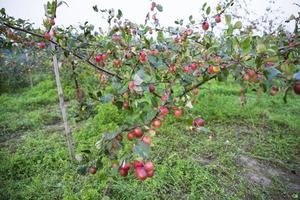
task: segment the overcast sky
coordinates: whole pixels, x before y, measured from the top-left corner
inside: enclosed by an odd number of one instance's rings
[[[125,18],[137,23],[143,23],[146,14],[150,7],[150,0],[64,0],[68,3],[69,7],[63,6],[58,9],[57,18],[57,24],[67,26],[71,24],[74,25],[88,21],[97,26],[105,27],[106,25],[98,13],[95,13],[92,9],[92,5],[98,5],[98,8],[113,8],[122,10]],[[164,8],[164,11],[158,15],[160,20],[161,25],[168,26],[174,25],[174,21],[180,18],[187,19],[191,15],[201,18],[200,9],[205,0],[183,0],[184,1],[176,0],[158,0],[155,2],[162,4]],[[48,0],[0,0],[0,8],[4,7],[9,15],[26,19],[28,19],[32,22],[34,22],[36,27],[41,26],[44,15],[44,11],[43,4]],[[300,0],[271,0],[276,3],[271,7],[281,10],[275,13],[282,22],[292,14],[296,15],[299,8],[292,4]],[[248,6],[247,10],[251,11],[250,18],[255,19],[265,14],[268,4],[268,0],[238,0],[247,2]],[[212,5],[216,4],[217,0],[206,0],[208,3]],[[290,25],[288,29],[292,30],[292,25]]]

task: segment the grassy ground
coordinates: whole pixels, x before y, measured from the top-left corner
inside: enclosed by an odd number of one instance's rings
[[[0,95],[0,108],[1,112],[0,121],[0,195],[1,199],[156,199],[299,199],[300,195],[300,116],[300,97],[290,94],[287,105],[282,102],[282,94],[272,97],[265,94],[257,98],[255,94],[248,95],[247,104],[242,107],[239,102],[239,86],[229,83],[213,83],[202,88],[199,97],[198,102],[191,113],[185,113],[185,116],[202,116],[208,123],[209,133],[197,133],[186,129],[181,120],[168,117],[154,139],[155,145],[152,149],[151,156],[156,165],[154,177],[143,182],[136,180],[132,174],[125,178],[111,174],[81,175],[77,174],[78,163],[70,163],[67,159],[67,154],[57,104],[56,91],[52,82],[46,81],[32,89],[28,89],[16,95]],[[100,134],[90,135],[86,127],[79,128],[70,115],[77,151],[83,147],[93,147]],[[102,114],[98,120],[104,120],[112,112],[117,115],[117,111],[110,106]],[[91,119],[82,124],[96,123]],[[76,104],[71,103],[71,107]]]

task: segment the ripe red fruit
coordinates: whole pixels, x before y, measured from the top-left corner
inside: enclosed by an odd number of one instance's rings
[[[149,136],[145,136],[141,139],[142,141],[142,142],[148,145],[152,144],[151,143],[151,137]]]
[[[163,115],[169,114],[167,113],[169,112],[167,107],[165,106],[161,106],[160,109],[160,113]]]
[[[127,136],[128,140],[133,140],[135,136],[133,132],[129,132]]]
[[[277,90],[273,90],[273,88],[270,93],[272,95],[270,96],[275,96],[277,92]]]
[[[184,66],[183,70],[185,74],[186,73],[189,73],[190,71],[190,67],[188,66]]]
[[[47,34],[46,32],[44,36],[46,40],[50,40],[51,38],[50,32],[49,34],[47,31]]]
[[[143,131],[139,128],[135,128],[134,131],[134,136],[138,137],[138,138],[143,136]]]
[[[135,176],[140,180],[145,180],[147,178],[147,174],[144,168],[143,167],[139,167],[135,169]]]
[[[97,172],[97,168],[95,167],[89,167],[88,169],[88,173],[93,174],[95,174]]]
[[[144,169],[148,172],[149,171],[153,171],[154,169],[154,165],[152,161],[150,161],[144,164]]]
[[[179,118],[182,114],[182,110],[178,109],[174,111],[176,112],[174,114],[176,118]]]
[[[210,65],[208,70],[210,74],[214,74],[214,69],[212,65]]]
[[[130,170],[131,166],[131,163],[126,163],[120,167],[122,168],[120,169],[123,169],[127,171]]]
[[[52,18],[50,20],[49,18],[49,23],[52,27],[53,26],[55,25],[55,20]]]
[[[221,21],[221,16],[219,15],[218,14],[215,18],[216,23],[220,23]]]
[[[113,65],[118,66],[122,65],[121,64],[121,60],[114,60],[113,63]]]
[[[154,170],[150,170],[152,171],[146,171],[147,175],[147,177],[153,177],[154,175]]]
[[[125,55],[126,60],[127,59],[130,59],[132,56],[133,55],[129,52],[128,51]]]
[[[36,45],[38,45],[38,48],[43,49],[45,48],[45,43],[44,42],[40,42]]]
[[[157,3],[153,2],[151,4],[151,11],[153,11],[156,6],[156,4]]]
[[[156,128],[160,128],[161,126],[161,121],[158,119],[154,119],[152,123],[152,125]]]
[[[197,127],[202,126],[204,126],[206,122],[205,121],[204,119],[200,118],[196,118],[195,120],[194,118],[193,125],[193,126]]]
[[[173,73],[177,70],[176,69],[174,65],[170,65],[169,67],[169,71],[172,73]]]
[[[134,90],[135,85],[134,81],[130,81],[129,84],[129,86],[128,86],[131,91]]]
[[[126,100],[124,103],[123,101],[123,107],[124,109],[128,109],[129,108],[129,104]]]
[[[139,168],[144,166],[144,163],[141,161],[135,160],[134,163],[134,168]]]
[[[243,80],[246,81],[250,80],[249,79],[249,75],[247,74],[243,76]]]
[[[193,64],[190,64],[191,69],[194,71],[196,70],[198,66],[197,65],[196,63],[191,63]]]
[[[249,76],[252,77],[256,75],[256,72],[253,70],[249,70],[248,73]]]
[[[300,82],[298,82],[294,84],[293,88],[294,92],[298,95],[300,95]]]
[[[206,31],[207,29],[208,31],[209,26],[208,22],[203,22],[202,25],[202,29]]]
[[[124,177],[128,175],[128,170],[126,170],[122,168],[119,169],[119,174]]]
[[[155,90],[155,86],[151,84],[149,86],[149,92],[153,93]]]
[[[95,57],[95,61],[98,63],[102,61],[103,59],[102,55],[100,54]]]
[[[115,42],[117,42],[121,39],[120,35],[113,35],[112,38]]]

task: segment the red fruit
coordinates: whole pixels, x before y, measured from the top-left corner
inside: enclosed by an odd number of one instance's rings
[[[252,77],[256,75],[254,74],[256,74],[254,70],[249,70],[248,73],[249,76]]]
[[[167,107],[165,106],[161,106],[160,109],[161,114],[164,115],[168,114],[168,112],[169,112]]]
[[[149,92],[153,93],[155,90],[155,86],[151,84],[149,86]]]
[[[124,177],[128,175],[128,170],[126,170],[122,168],[119,169],[119,174]]]
[[[126,100],[124,103],[123,101],[123,107],[124,109],[128,109],[129,108],[129,104]]]
[[[177,70],[176,69],[174,65],[170,65],[169,67],[169,71],[172,73],[173,73]]]
[[[120,169],[123,169],[127,171],[130,170],[131,166],[131,163],[126,163],[120,167],[122,168]]]
[[[145,136],[142,138],[142,142],[148,145],[152,144],[151,143],[151,137],[149,136]]]
[[[174,114],[176,118],[179,118],[182,114],[182,110],[178,109],[174,111],[176,112]]]
[[[152,161],[150,161],[144,164],[144,169],[148,172],[149,171],[153,171],[154,169],[154,165]]]
[[[105,60],[107,59],[108,55],[104,53],[103,55],[102,53],[102,59]]]
[[[128,140],[133,140],[135,136],[133,132],[129,132],[127,136]]]
[[[135,85],[134,81],[130,81],[129,84],[129,86],[128,86],[131,91],[134,90]]]
[[[145,180],[147,178],[147,174],[144,168],[143,167],[139,167],[135,169],[135,176],[140,180]]]
[[[88,173],[93,174],[95,174],[97,172],[97,168],[93,167],[89,167],[88,169]]]
[[[214,69],[212,65],[210,65],[208,70],[210,74],[214,74]]]
[[[272,89],[270,93],[271,93],[271,96],[275,96],[277,92],[277,91]]]
[[[158,119],[154,119],[152,123],[152,125],[156,128],[160,128],[161,126],[161,121]]]
[[[138,138],[143,136],[143,131],[139,128],[135,128],[134,131],[134,136],[138,137]]]
[[[49,23],[52,27],[53,26],[55,25],[55,20],[52,18],[50,20],[49,18]]]
[[[202,25],[202,29],[206,31],[207,29],[208,31],[209,26],[208,22],[203,22]]]
[[[193,64],[190,64],[191,69],[194,71],[196,70],[198,66],[197,65],[196,63],[191,63]]]
[[[153,2],[151,4],[151,11],[153,11],[156,6],[156,4],[157,3]]]
[[[186,73],[189,73],[190,71],[190,67],[188,66],[184,66],[183,70],[185,74]]]
[[[216,60],[217,63],[221,63],[222,59],[220,56],[216,56],[215,60]]]
[[[128,59],[130,59],[132,56],[132,54],[128,52],[125,54],[125,58]]]
[[[206,122],[204,122],[206,121],[201,118],[196,118],[193,122],[193,126],[197,127],[202,126],[204,126]]]
[[[45,43],[44,42],[40,42],[37,44],[39,46],[37,47],[41,49],[45,48]]]
[[[216,23],[220,23],[221,21],[221,16],[219,15],[218,14],[215,18]]]
[[[154,170],[150,171],[146,171],[147,175],[147,177],[153,177],[154,175]]]
[[[120,35],[113,35],[112,38],[115,42],[118,42],[120,39],[121,38]]]
[[[113,65],[118,66],[122,65],[121,64],[121,60],[114,60],[113,63]]]
[[[103,59],[102,55],[100,54],[95,57],[95,61],[98,63],[102,61]]]
[[[243,80],[246,81],[250,80],[249,79],[249,74],[248,76],[247,74],[243,76]]]
[[[294,92],[298,95],[300,95],[300,82],[298,82],[294,84],[293,88]]]
[[[134,163],[134,168],[139,168],[144,166],[144,163],[141,161],[135,160]]]
[[[51,38],[50,32],[49,34],[47,31],[47,34],[46,32],[44,36],[46,40],[50,40]]]
[[[35,41],[33,39],[30,43],[31,46],[34,46],[35,45]]]

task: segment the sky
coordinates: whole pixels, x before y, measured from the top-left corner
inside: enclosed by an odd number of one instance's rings
[[[107,25],[98,13],[93,11],[92,6],[96,5],[100,8],[108,8],[121,9],[125,18],[137,23],[143,23],[146,15],[150,8],[150,0],[65,0],[70,7],[64,5],[58,9],[57,15],[56,24],[67,26],[71,24],[77,26],[81,23],[82,25],[86,20],[98,27],[101,26],[105,29]],[[185,0],[181,1],[167,0],[157,0],[156,2],[163,5],[164,11],[158,15],[161,25],[166,26],[173,26],[176,19],[187,19],[191,15],[202,20],[200,11],[202,4],[205,2],[212,6],[216,4],[217,0]],[[5,8],[8,15],[25,19],[35,23],[35,27],[41,26],[42,22],[45,17],[43,4],[47,2],[47,0],[0,0],[0,7]],[[251,14],[239,13],[252,19],[258,19],[265,15],[268,4],[269,1],[274,1],[275,3],[271,9],[278,9],[279,12],[275,12],[279,19],[278,18],[279,23],[282,22],[292,14],[296,15],[300,8],[292,4],[298,0],[238,0],[247,3],[247,9]],[[292,30],[293,25],[289,25],[287,29]],[[241,9],[237,12],[243,12]]]

